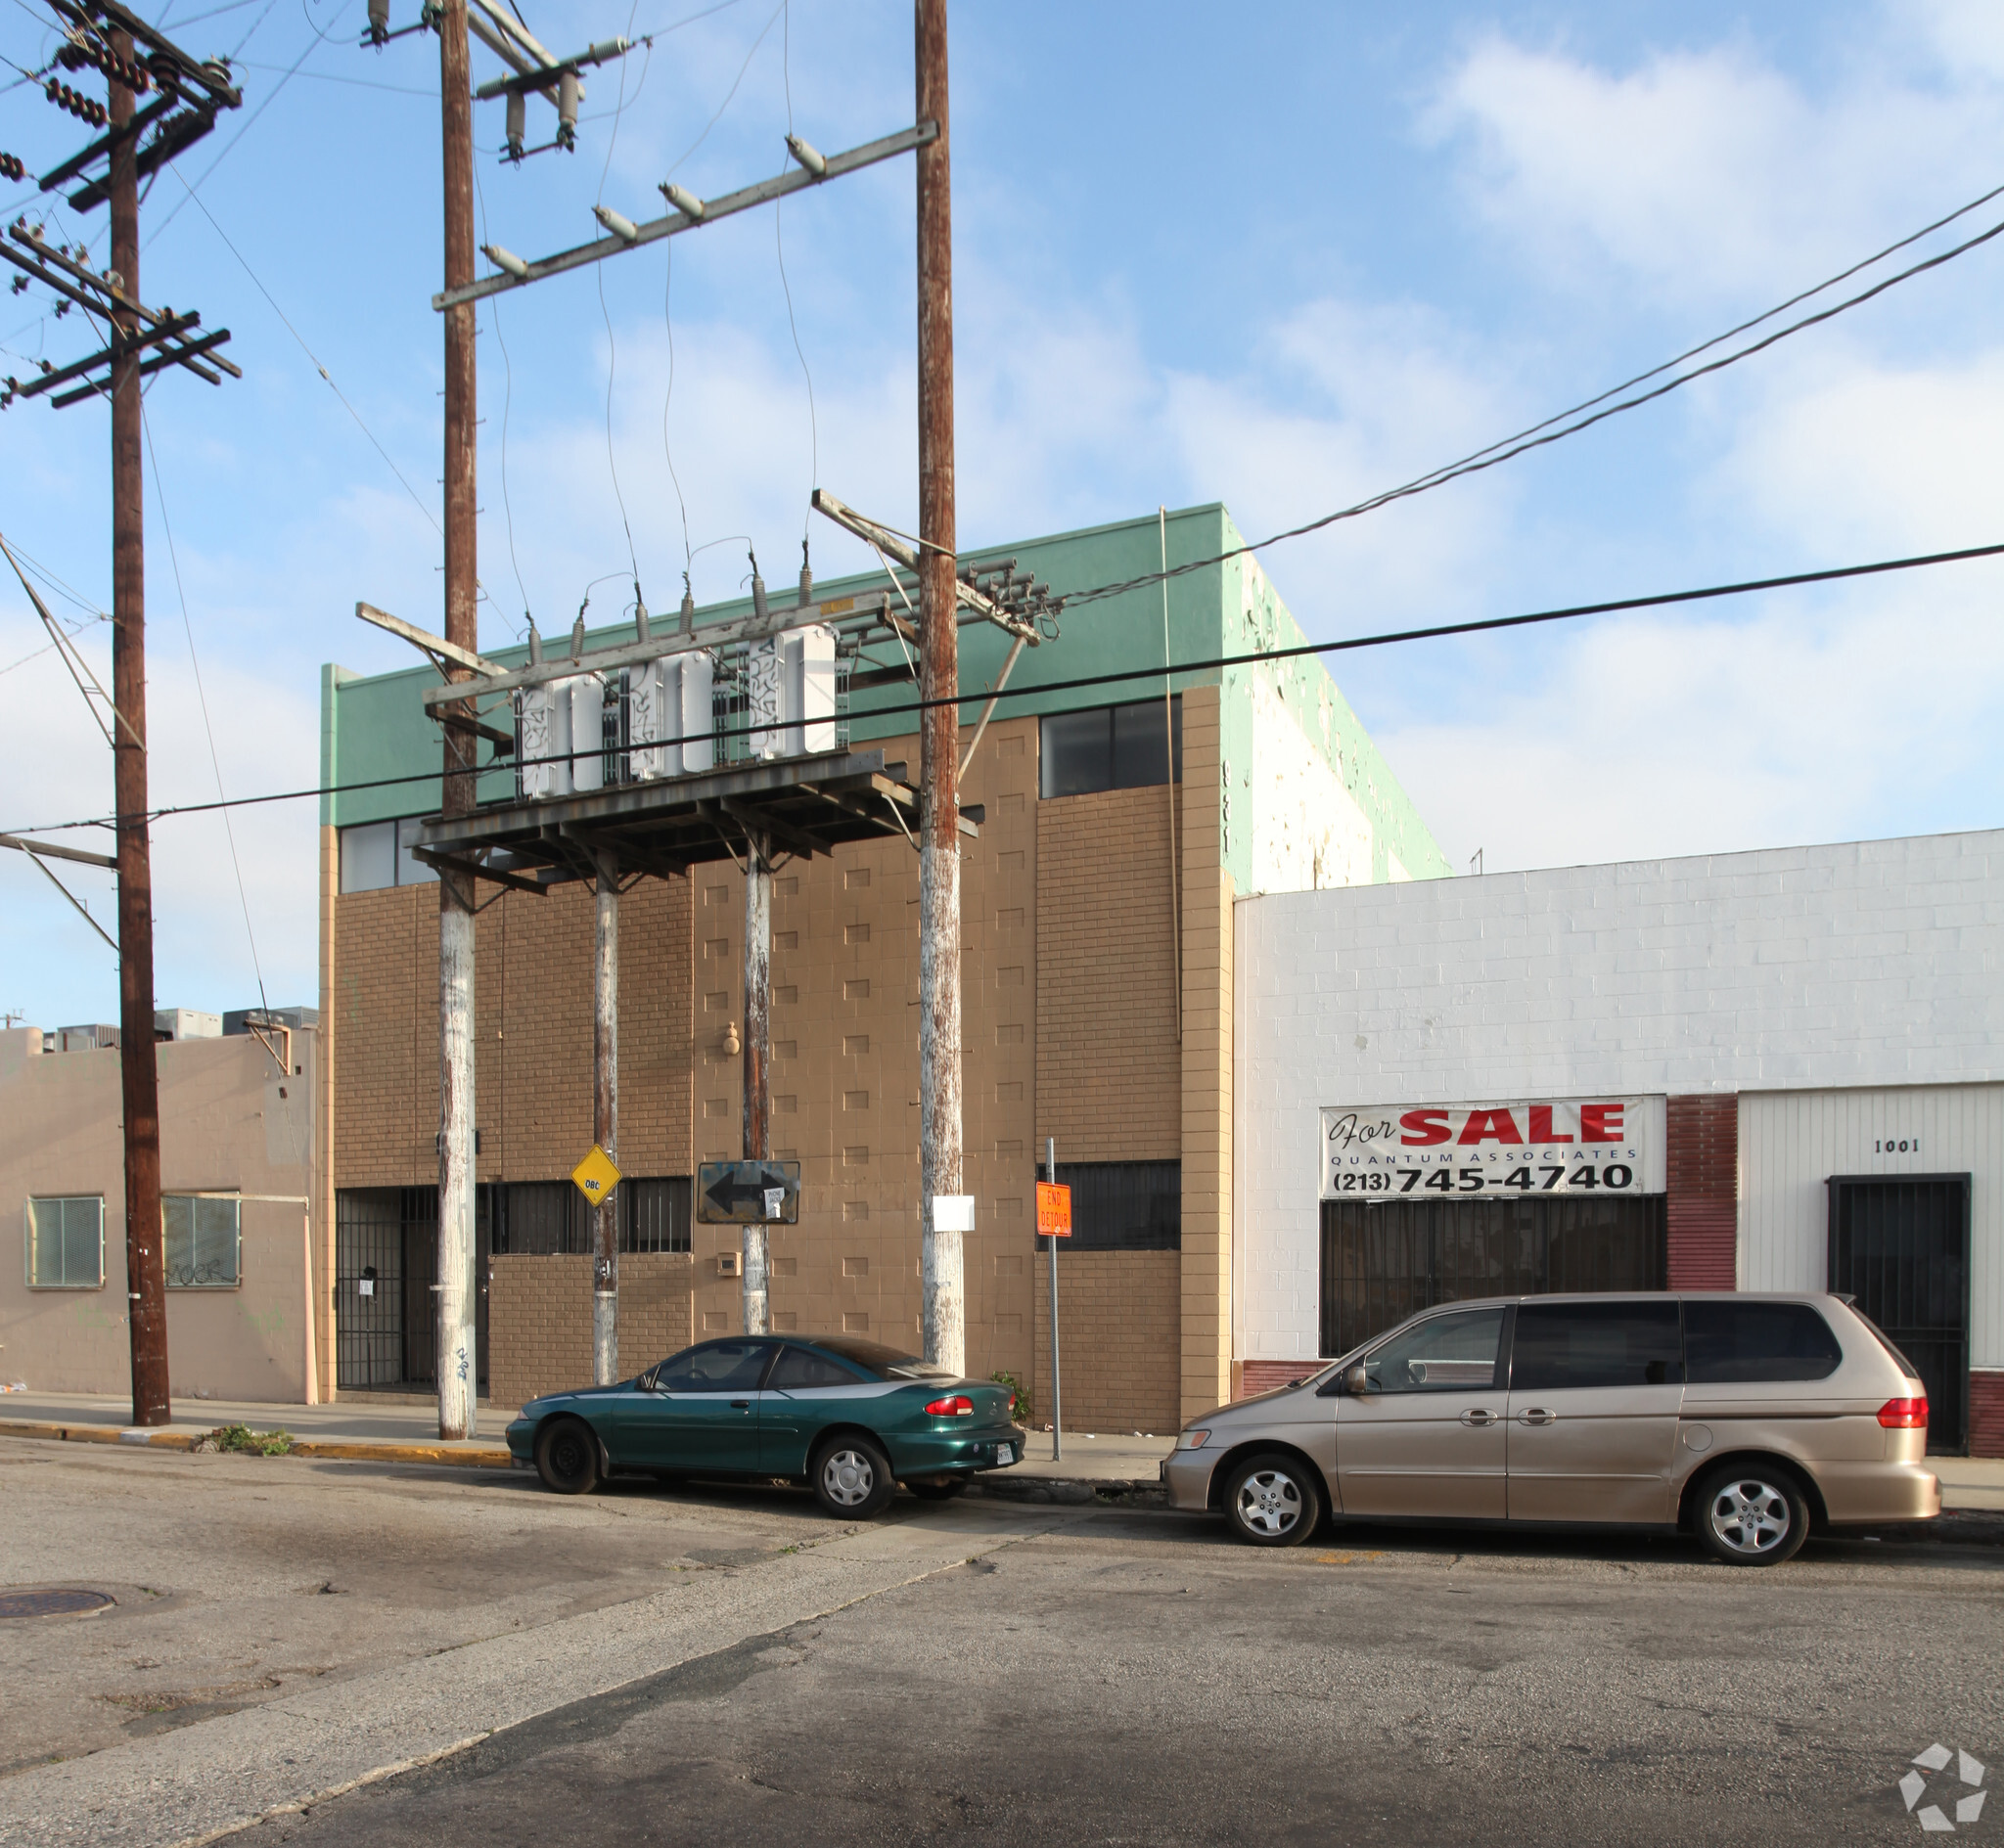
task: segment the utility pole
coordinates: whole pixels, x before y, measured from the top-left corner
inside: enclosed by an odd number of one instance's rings
[[[155,1039],[146,702],[142,380],[175,364],[215,385],[242,373],[214,350],[231,338],[228,329],[200,334],[200,314],[147,309],[139,295],[139,184],[212,129],[218,110],[242,107],[222,61],[197,62],[116,0],[50,0],[65,31],[56,62],[68,70],[97,69],[108,79],[108,103],[101,112],[52,77],[47,96],[109,132],[39,179],[43,193],[80,181],[66,203],[79,214],[110,203],[112,244],[110,270],[91,270],[82,248],[50,247],[41,227],[18,219],[0,242],[0,257],[45,288],[106,331],[103,350],[59,368],[45,360],[29,383],[6,377],[0,407],[47,393],[54,408],[111,398],[114,575],[113,681],[109,723],[98,715],[114,752],[117,886],[127,1302],[134,1425],[164,1425],[171,1418],[163,1265],[158,1073]],[[82,664],[37,599],[33,599],[75,674]]]
[[[156,1048],[146,721],[142,362],[138,349],[114,341],[112,371],[114,578],[113,702],[123,724],[114,723],[120,981],[120,1049],[124,1140],[124,1194],[133,1424],[165,1425],[171,1418],[164,1282],[158,1073]],[[140,300],[137,159],[140,136],[130,129],[136,98],[123,83],[109,82],[112,265],[128,299]],[[120,340],[132,340],[140,331],[137,317],[121,308],[111,317]],[[133,39],[121,29],[108,34],[113,56],[131,62]]]
[[[939,1196],[961,1194],[963,1174],[960,968],[959,755],[955,482],[948,74],[945,0],[915,0],[915,55],[918,120],[937,122],[937,135],[917,151],[919,494],[921,614],[921,698],[930,702],[921,719],[921,817],[920,982],[922,1285],[925,1358],[957,1374],[965,1371],[963,1234],[935,1226]]]
[[[474,1023],[475,880],[462,871],[439,869],[439,998],[441,1096],[437,1232],[436,1372],[439,1436],[446,1440],[474,1437],[478,1424]],[[444,521],[444,639],[473,654],[478,652],[476,326],[474,305],[468,301],[445,309]],[[472,104],[467,0],[440,0],[432,10],[440,44],[445,286],[448,290],[473,282],[475,271]],[[477,742],[469,701],[445,710],[441,813],[448,818],[470,814],[475,805]],[[447,679],[470,679],[470,669],[447,661]]]
[[[760,833],[747,829],[744,973],[745,977],[745,1030],[743,1040],[743,1152],[745,1160],[764,1162],[769,1156],[769,1072],[771,914],[773,879],[769,840]],[[742,1234],[742,1295],[746,1334],[768,1333],[768,1226],[747,1223]]]
[[[617,1165],[617,1048],[619,863],[613,849],[599,846],[594,853],[596,883],[596,951],[594,969],[594,1142]],[[616,1190],[594,1206],[594,1384],[611,1386],[619,1378],[617,1318],[619,1243],[617,1226],[621,1203]]]

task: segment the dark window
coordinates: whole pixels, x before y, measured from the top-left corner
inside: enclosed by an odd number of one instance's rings
[[[1829,1376],[1842,1362],[1842,1350],[1830,1328],[1810,1306],[1800,1304],[1690,1300],[1684,1304],[1685,1350],[1690,1383],[1742,1383],[1821,1379]]]
[[[1047,799],[1110,789],[1157,786],[1181,779],[1181,695],[1173,695],[1166,716],[1161,699],[1048,715],[1040,721],[1040,798]]]
[[[1061,1250],[1175,1250],[1180,1248],[1180,1161],[1059,1164],[1056,1180],[1071,1188],[1072,1237],[1061,1241]],[[1039,1239],[1035,1248],[1044,1250],[1049,1240]]]
[[[822,1337],[816,1344],[852,1363],[871,1377],[878,1380],[953,1377],[950,1372],[928,1362],[924,1358],[890,1346],[847,1337]]]
[[[770,1344],[754,1341],[739,1340],[707,1343],[689,1350],[662,1364],[656,1374],[655,1387],[660,1390],[699,1393],[751,1391],[757,1388],[771,1352]]]
[[[592,1209],[571,1181],[497,1183],[483,1190],[495,1197],[494,1251],[516,1255],[542,1255],[589,1252],[592,1248]],[[685,1252],[691,1249],[692,1183],[690,1177],[647,1178],[623,1178],[614,1196],[618,1216],[620,1249],[624,1252]]]
[[[1331,1358],[1344,1355],[1421,1310],[1451,1301],[1519,1294],[1612,1292],[1662,1289],[1666,1282],[1666,1227],[1663,1195],[1626,1197],[1443,1201],[1395,1200],[1376,1206],[1345,1198],[1322,1202],[1321,1352]]]
[[[769,1388],[797,1390],[824,1387],[853,1386],[861,1382],[856,1371],[830,1356],[790,1345],[783,1352],[767,1383]]]
[[[1495,1388],[1504,1311],[1501,1307],[1434,1316],[1389,1338],[1362,1361],[1375,1390],[1389,1393],[1489,1390]]]
[[[691,1177],[673,1177],[662,1179],[625,1179],[615,1194],[620,1204],[620,1249],[625,1252],[688,1252],[691,1248],[691,1231],[693,1183]]]
[[[1515,1392],[1681,1383],[1684,1369],[1676,1301],[1657,1303],[1634,1302],[1524,1304],[1519,1309],[1511,1366],[1511,1390]]]

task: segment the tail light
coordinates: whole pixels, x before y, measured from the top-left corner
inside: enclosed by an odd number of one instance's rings
[[[1919,1397],[1890,1399],[1878,1411],[1878,1420],[1882,1426],[1890,1429],[1926,1429],[1928,1425],[1928,1400],[1923,1396]]]
[[[925,1415],[934,1417],[955,1417],[972,1415],[974,1411],[973,1401],[965,1395],[953,1395],[933,1401],[924,1407]]]

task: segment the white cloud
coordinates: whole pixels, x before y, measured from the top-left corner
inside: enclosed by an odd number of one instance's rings
[[[1745,43],[1649,54],[1625,71],[1603,68],[1560,50],[1533,50],[1498,34],[1482,38],[1449,72],[1424,120],[1435,140],[1465,143],[1473,157],[1465,179],[1473,199],[1520,257],[1552,268],[1571,291],[1613,277],[1672,303],[1751,300],[1794,292],[1993,184],[1994,70],[1967,56],[1981,42],[1995,50],[1999,36],[1964,8],[1936,8],[1934,48],[1948,66],[1901,70],[1928,47],[1891,20],[1885,44],[1857,48],[1857,64],[1821,96],[1776,70]]]

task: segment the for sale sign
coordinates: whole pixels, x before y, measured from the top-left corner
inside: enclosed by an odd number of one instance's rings
[[[1566,1194],[1660,1194],[1664,1192],[1664,1099],[1614,1097],[1530,1100],[1473,1104],[1326,1106],[1321,1111],[1321,1197],[1381,1199]]]

